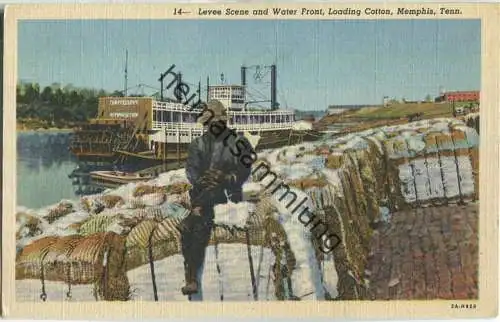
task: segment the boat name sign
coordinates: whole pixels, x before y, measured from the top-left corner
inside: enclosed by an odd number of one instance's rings
[[[139,103],[140,102],[136,99],[132,100],[118,99],[113,99],[115,100],[110,100],[110,105],[118,105],[127,106],[138,105]]]
[[[114,112],[116,113],[110,113],[110,117],[117,118],[134,118],[138,117],[138,113],[119,112],[118,112]]]

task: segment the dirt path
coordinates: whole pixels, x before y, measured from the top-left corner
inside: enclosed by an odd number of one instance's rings
[[[390,226],[381,229],[374,234],[372,250],[370,254],[368,269],[370,273],[370,291],[372,298],[377,300],[404,299],[476,299],[478,295],[478,227],[479,207],[478,203],[465,206],[445,206],[404,211],[393,214]]]

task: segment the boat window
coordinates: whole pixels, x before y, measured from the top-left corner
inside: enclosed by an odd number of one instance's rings
[[[178,112],[173,112],[173,120],[171,121],[176,122],[180,122],[180,113]]]
[[[153,121],[155,121],[160,122],[161,112],[162,111],[157,110],[156,109],[154,114],[153,112]]]
[[[168,122],[172,121],[170,119],[170,115],[169,111],[162,111],[162,122]]]

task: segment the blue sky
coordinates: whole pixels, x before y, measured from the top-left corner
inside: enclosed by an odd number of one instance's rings
[[[411,100],[423,99],[427,94],[437,95],[440,85],[447,90],[461,90],[480,89],[480,20],[335,20],[318,21],[294,20],[239,21],[233,20],[62,20],[58,21],[23,21],[19,23],[18,72],[21,80],[38,82],[43,86],[56,82],[81,87],[102,88],[108,90],[122,90],[124,85],[123,74],[126,48],[129,54],[128,79],[129,87],[142,83],[159,88],[158,76],[173,64],[183,73],[183,79],[190,83],[205,82],[208,75],[213,85],[223,72],[227,83],[240,83],[240,65],[278,64],[278,100],[282,106],[304,110],[324,109],[330,104],[367,104],[380,103],[384,95]],[[268,88],[253,83],[253,72],[248,77],[253,95],[260,91],[268,94]]]

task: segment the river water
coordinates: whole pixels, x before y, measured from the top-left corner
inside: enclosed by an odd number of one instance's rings
[[[78,199],[81,195],[96,192],[91,190],[80,181],[67,177],[78,165],[78,164],[68,149],[70,139],[72,134],[65,132],[18,132],[17,137],[17,205],[34,209],[50,205],[58,202],[63,199]]]

